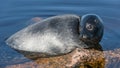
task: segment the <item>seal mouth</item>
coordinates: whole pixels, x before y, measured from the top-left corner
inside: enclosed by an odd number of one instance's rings
[[[95,38],[90,39],[88,38],[80,38],[80,40],[87,44],[98,44],[99,42],[99,40]]]
[[[90,40],[94,37],[92,35],[82,34],[80,34],[80,39]]]

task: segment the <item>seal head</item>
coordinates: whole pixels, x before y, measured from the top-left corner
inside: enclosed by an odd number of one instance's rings
[[[103,31],[104,28],[102,23],[103,21],[102,20],[98,15],[94,14],[86,14],[87,15],[83,15],[81,18],[80,29],[80,39],[84,41],[95,43],[99,43],[101,41],[103,34],[104,29]]]

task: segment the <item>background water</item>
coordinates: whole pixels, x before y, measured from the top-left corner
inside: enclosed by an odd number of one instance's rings
[[[82,15],[89,13],[93,13],[98,15],[103,19],[104,23],[105,30],[104,32],[104,36],[101,42],[101,44],[104,50],[111,50],[115,49],[120,48],[120,0],[84,0],[1,0],[0,3],[0,66],[6,66],[4,65],[14,64],[18,62],[18,63],[21,62],[28,61],[30,60],[26,58],[22,55],[18,53],[6,45],[4,41],[5,41],[6,37],[7,38],[17,31],[21,29],[29,24],[27,21],[31,20],[32,18],[37,17],[45,18],[57,15],[66,14],[76,14],[81,16]],[[18,60],[19,58],[19,62]],[[15,61],[17,62],[14,62]]]

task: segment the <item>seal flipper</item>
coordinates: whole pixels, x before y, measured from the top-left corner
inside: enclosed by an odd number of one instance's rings
[[[31,25],[35,23],[38,23],[44,19],[40,17],[35,17],[31,19],[26,22],[27,27],[28,26]]]

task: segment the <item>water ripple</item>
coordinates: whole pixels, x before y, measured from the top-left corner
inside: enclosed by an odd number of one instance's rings
[[[18,58],[16,59],[22,58],[19,53],[19,56],[18,53],[7,46],[5,43],[3,44],[5,38],[11,35],[17,31],[21,29],[26,26],[27,21],[35,17],[39,17],[46,18],[52,16],[64,14],[76,14],[81,16],[82,15],[89,13],[93,13],[97,14],[102,17],[102,18],[104,22],[105,30],[103,39],[101,42],[102,45],[104,50],[114,49],[116,48],[120,48],[120,44],[119,40],[120,36],[120,30],[119,32],[120,26],[119,28],[120,22],[120,10],[119,8],[120,4],[120,0],[98,0],[100,1],[92,0],[93,1],[85,0],[58,0],[23,0],[1,0],[0,5],[0,40],[0,65],[7,63],[5,62],[11,63],[8,61],[14,61],[14,58]],[[20,62],[22,61],[21,59]],[[13,54],[14,52],[14,56]]]

